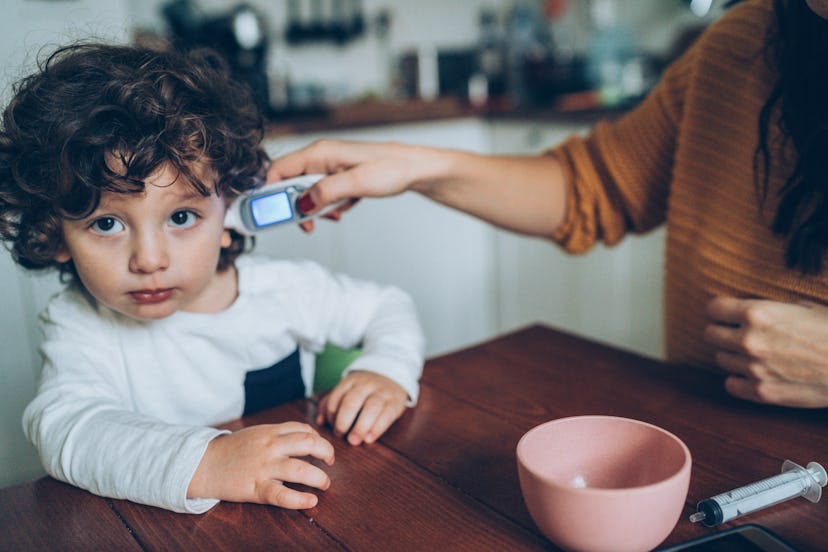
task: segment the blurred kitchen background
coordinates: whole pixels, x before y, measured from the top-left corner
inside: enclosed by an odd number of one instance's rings
[[[665,65],[685,50],[695,36],[722,13],[724,0],[257,0],[245,3],[217,0],[2,0],[3,16],[0,20],[0,95],[4,107],[12,92],[12,83],[35,68],[37,60],[61,44],[84,38],[167,47],[212,46],[226,55],[238,77],[249,83],[269,121],[265,147],[273,157],[324,137],[364,140],[393,140],[502,154],[537,154],[574,133],[584,133],[600,119],[620,117],[656,83]],[[538,321],[655,357],[661,354],[661,269],[664,233],[658,231],[573,258],[544,241],[511,235],[410,194],[385,200],[364,200],[338,224],[321,221],[310,237],[291,227],[260,235],[256,251],[274,256],[312,258],[335,270],[405,288],[415,298],[428,339],[428,355],[436,355]],[[34,449],[23,439],[20,414],[35,392],[39,371],[37,313],[60,285],[55,274],[37,275],[16,268],[7,252],[1,252],[0,267],[0,487],[42,475]]]
[[[185,45],[205,44],[225,51],[240,75],[251,83],[263,105],[278,115],[291,115],[364,100],[404,100],[455,97],[479,107],[550,106],[563,94],[598,89],[602,104],[618,104],[641,95],[655,81],[663,64],[685,46],[687,36],[718,14],[712,0],[425,0],[414,2],[398,0],[260,0],[234,5],[224,0],[152,0],[128,3],[132,37],[140,41],[169,40]]]

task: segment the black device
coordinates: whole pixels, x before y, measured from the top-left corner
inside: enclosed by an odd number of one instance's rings
[[[767,529],[755,524],[745,524],[710,535],[675,545],[657,549],[655,552],[798,552],[795,548]]]
[[[269,110],[269,94],[266,70],[266,61],[268,42],[266,19],[249,4],[242,2],[236,4],[226,12],[208,15],[203,12],[195,0],[170,0],[160,9],[169,27],[170,37],[175,46],[184,50],[199,47],[208,47],[216,51],[226,59],[235,78],[248,84],[253,94],[256,104],[264,113]]]

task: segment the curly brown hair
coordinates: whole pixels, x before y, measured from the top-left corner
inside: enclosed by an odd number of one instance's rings
[[[61,220],[84,218],[97,208],[103,191],[131,194],[143,191],[145,179],[167,162],[203,196],[214,192],[228,200],[263,183],[268,158],[261,145],[264,133],[263,119],[247,87],[232,80],[223,60],[210,50],[160,51],[139,47],[90,43],[81,43],[60,48],[39,64],[39,71],[16,84],[13,97],[4,112],[0,132],[0,238],[6,242],[16,262],[27,269],[59,268],[62,275],[76,275],[72,261],[58,263],[54,258],[62,244]],[[245,248],[244,238],[232,231],[233,244],[221,252],[217,271],[227,269]],[[193,169],[197,162],[215,176],[215,182],[201,182]],[[114,156],[120,163],[106,162]]]

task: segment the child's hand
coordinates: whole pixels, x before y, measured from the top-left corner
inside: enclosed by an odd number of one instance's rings
[[[325,491],[330,485],[330,479],[323,470],[295,457],[311,456],[320,459],[330,466],[334,461],[334,450],[331,444],[323,438],[309,425],[297,421],[278,424],[252,426],[233,433],[220,436],[211,441],[195,473],[188,489],[188,498],[213,498],[236,502],[249,502],[274,505],[290,509],[306,509],[316,505],[319,499],[312,493],[302,492],[286,487],[283,482],[298,483]]]
[[[365,371],[354,371],[347,375],[329,394],[322,398],[316,422],[320,425],[327,420],[333,427],[335,433],[341,436],[346,434],[349,444],[356,445],[375,442],[404,412],[408,398],[406,391],[394,381],[377,373]]]

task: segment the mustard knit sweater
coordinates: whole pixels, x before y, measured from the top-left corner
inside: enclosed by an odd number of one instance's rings
[[[554,238],[568,251],[584,252],[598,240],[614,245],[628,232],[643,233],[667,223],[665,275],[665,339],[667,360],[698,365],[713,366],[712,352],[703,339],[706,303],[715,295],[790,301],[803,298],[828,303],[828,276],[805,276],[784,266],[785,240],[773,234],[770,226],[777,207],[777,193],[792,170],[793,150],[779,150],[779,134],[774,124],[768,136],[772,151],[768,195],[760,209],[753,172],[753,158],[758,139],[758,114],[774,84],[774,75],[767,66],[763,42],[774,12],[769,0],[753,0],[740,3],[709,28],[686,54],[667,69],[660,82],[639,107],[615,123],[600,123],[586,139],[573,138],[551,152],[563,160],[568,172],[569,200],[566,219]]]

